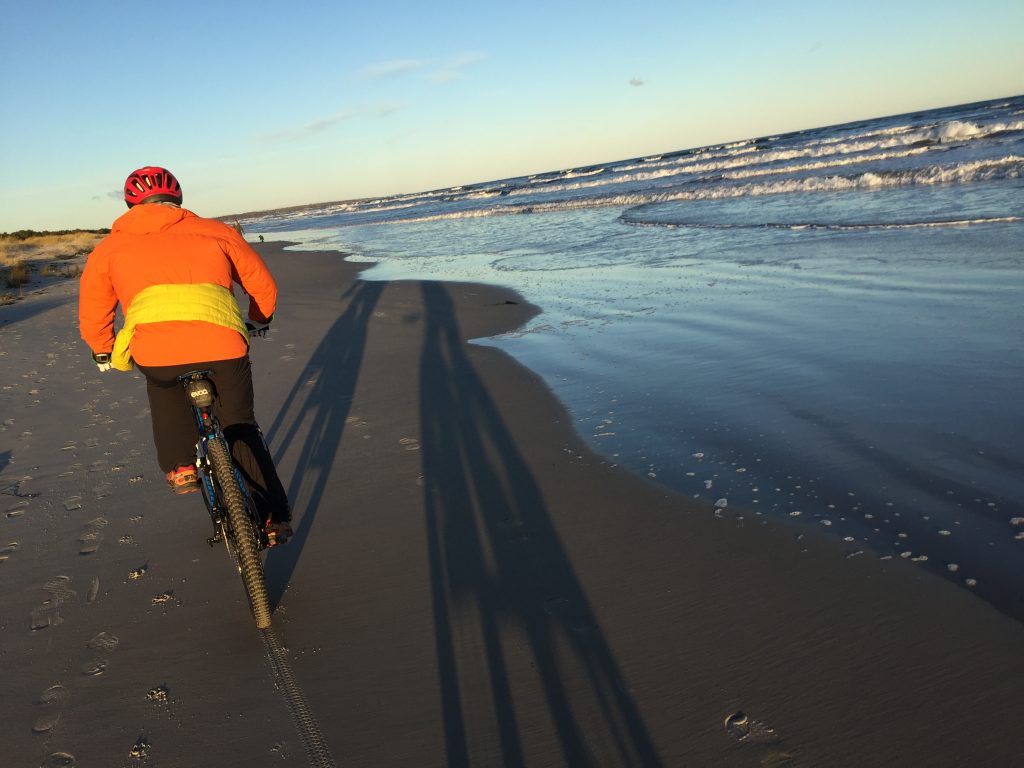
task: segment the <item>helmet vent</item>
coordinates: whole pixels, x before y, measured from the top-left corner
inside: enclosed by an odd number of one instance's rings
[[[124,198],[130,207],[156,195],[166,196],[172,201],[181,204],[182,200],[181,186],[171,172],[165,168],[150,166],[135,170],[127,179],[124,186]]]

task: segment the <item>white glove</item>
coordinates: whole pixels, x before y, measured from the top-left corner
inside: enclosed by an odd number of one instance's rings
[[[110,354],[108,353],[93,353],[92,358],[100,372],[105,372],[111,369]]]

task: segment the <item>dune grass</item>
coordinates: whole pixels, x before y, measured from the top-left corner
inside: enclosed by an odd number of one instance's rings
[[[22,233],[0,234],[0,265],[8,267],[23,261],[42,261],[65,260],[88,254],[106,233],[95,231],[74,231],[57,233],[33,233],[22,237]]]
[[[18,294],[6,293],[0,296],[0,303],[9,303],[20,297],[24,285],[32,281],[34,273],[46,278],[70,278],[78,276],[82,269],[81,263],[68,263],[74,260],[83,259],[106,234],[109,230],[82,230],[58,232],[37,232],[25,230],[13,233],[0,233],[0,287],[17,290]]]

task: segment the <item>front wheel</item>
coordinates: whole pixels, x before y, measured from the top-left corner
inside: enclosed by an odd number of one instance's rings
[[[227,515],[230,532],[229,548],[233,553],[245,587],[257,628],[266,629],[271,625],[271,614],[262,565],[259,556],[259,535],[250,516],[243,493],[238,484],[226,444],[223,440],[211,440],[208,444],[208,452],[214,478],[218,486]]]

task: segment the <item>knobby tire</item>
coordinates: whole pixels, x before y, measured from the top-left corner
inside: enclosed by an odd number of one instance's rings
[[[231,548],[236,559],[258,629],[268,629],[271,623],[271,612],[259,550],[258,534],[252,525],[244,494],[238,484],[231,459],[224,442],[212,439],[207,446],[213,474],[218,486],[228,514],[228,520],[233,537]]]

